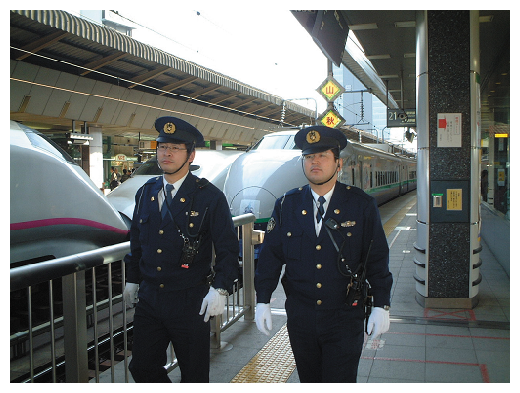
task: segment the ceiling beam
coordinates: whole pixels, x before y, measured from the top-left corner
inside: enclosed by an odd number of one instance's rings
[[[149,80],[154,78],[155,77],[164,73],[171,68],[171,67],[163,65],[135,77],[131,79],[132,82],[136,82],[134,84],[129,86],[128,88],[132,88]]]
[[[189,84],[198,79],[198,77],[196,76],[191,76],[184,78],[179,80],[179,81],[166,85],[161,88],[164,92],[159,95],[164,95]]]
[[[59,41],[70,34],[70,33],[62,31],[58,31],[42,37],[36,40],[21,48],[23,50],[27,52],[16,58],[16,60],[22,60],[41,50],[50,46],[56,42]]]
[[[84,71],[79,75],[84,76],[91,72],[109,64],[119,60],[127,55],[126,53],[118,51],[108,56],[105,56],[99,59],[95,60],[83,65],[84,68],[88,69]]]

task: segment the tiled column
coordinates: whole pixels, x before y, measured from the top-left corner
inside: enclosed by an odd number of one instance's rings
[[[480,281],[479,266],[480,245],[479,240],[479,184],[480,112],[478,11],[417,11],[417,121],[418,143],[418,228],[416,247],[416,299],[422,306],[430,308],[473,308],[477,303],[478,285]]]

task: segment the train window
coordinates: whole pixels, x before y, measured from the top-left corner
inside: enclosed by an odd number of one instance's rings
[[[42,133],[27,129],[23,129],[26,135],[30,141],[33,146],[43,149],[50,153],[59,157],[72,164],[78,165],[67,152],[53,141]]]
[[[292,135],[287,142],[284,148],[285,149],[289,149],[287,150],[294,149],[299,149],[296,145],[294,141],[294,135]]]
[[[270,135],[262,138],[258,143],[253,146],[251,150],[256,150],[277,149],[284,149],[287,142],[290,137],[289,135]]]
[[[138,175],[162,175],[162,170],[158,167],[156,157],[154,157],[141,164],[132,175],[132,177]]]

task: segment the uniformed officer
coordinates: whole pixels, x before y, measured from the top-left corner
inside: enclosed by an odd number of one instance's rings
[[[181,372],[181,382],[209,382],[210,330],[209,317],[223,313],[227,295],[238,276],[238,260],[239,248],[237,235],[225,196],[220,190],[206,180],[197,178],[188,169],[195,156],[195,146],[204,146],[203,135],[194,127],[181,119],[169,116],[157,118],[154,126],[159,133],[157,140],[157,163],[165,174],[151,179],[136,192],[135,207],[130,233],[131,252],[125,258],[127,273],[127,282],[124,292],[125,302],[130,305],[138,300],[134,316],[132,358],[129,368],[136,382],[171,382],[165,370],[167,346],[172,343]],[[213,245],[215,252],[215,265],[211,267]]]
[[[322,126],[312,126],[300,130],[295,137],[295,143],[302,151],[304,172],[310,184],[290,191],[276,201],[274,210],[267,229],[255,276],[255,284],[257,295],[256,322],[258,329],[267,335],[272,326],[270,302],[272,293],[276,289],[283,265],[286,271],[281,279],[286,295],[287,328],[299,376],[301,382],[356,382],[358,366],[364,340],[364,308],[361,300],[357,305],[346,304],[347,287],[359,267],[366,261],[366,275],[372,290],[374,305],[366,330],[374,338],[389,329],[389,311],[392,276],[389,270],[389,251],[376,202],[373,198],[358,188],[338,182],[336,178],[343,165],[339,155],[347,143],[346,137],[338,130]]]

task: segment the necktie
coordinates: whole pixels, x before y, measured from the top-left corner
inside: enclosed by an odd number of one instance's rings
[[[325,199],[322,195],[318,199],[318,211],[316,217],[318,223],[320,222],[324,214],[324,210],[323,206],[326,200]]]
[[[172,184],[167,184],[166,187],[166,199],[163,203],[163,205],[161,211],[163,221],[166,217],[168,213],[168,207],[171,206],[172,200],[172,195],[171,193],[174,188]]]

